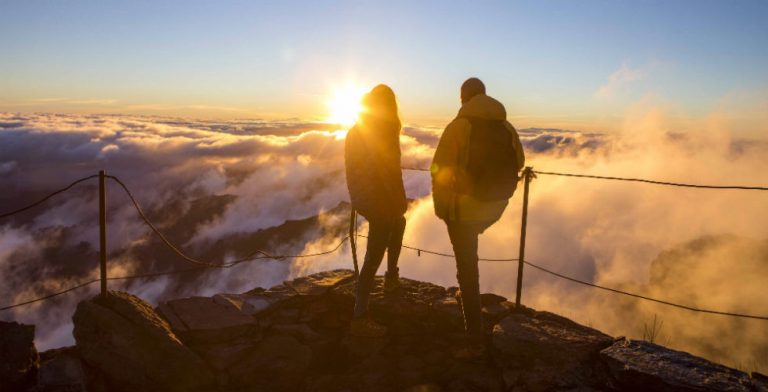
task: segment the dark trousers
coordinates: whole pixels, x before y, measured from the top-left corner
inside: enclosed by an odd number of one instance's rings
[[[397,265],[402,245],[402,241],[406,222],[404,216],[394,217],[376,217],[366,218],[369,223],[369,231],[365,259],[358,278],[356,290],[356,299],[354,311],[354,317],[364,317],[367,313],[370,293],[373,287],[374,279],[386,251],[388,258],[387,273],[397,273],[398,269]]]
[[[478,237],[491,223],[468,223],[452,221],[447,221],[448,231],[455,255],[457,271],[457,278],[460,290],[460,301],[464,317],[466,332],[471,335],[480,335],[482,331],[482,319],[479,286],[478,245]]]

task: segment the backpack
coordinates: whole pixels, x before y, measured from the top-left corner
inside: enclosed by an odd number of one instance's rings
[[[458,192],[469,195],[481,201],[494,201],[510,199],[516,189],[519,178],[518,175],[519,169],[513,142],[513,136],[507,127],[505,120],[492,120],[473,117],[465,117],[471,124],[468,153],[463,173],[457,178]]]

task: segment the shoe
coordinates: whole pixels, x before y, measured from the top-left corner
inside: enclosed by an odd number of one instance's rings
[[[351,321],[350,328],[350,335],[358,337],[381,337],[385,336],[387,332],[387,328],[384,326],[379,324],[374,321],[367,318],[356,318]]]
[[[384,291],[387,293],[391,293],[396,291],[400,288],[399,273],[399,269],[392,271],[386,271],[384,278]]]

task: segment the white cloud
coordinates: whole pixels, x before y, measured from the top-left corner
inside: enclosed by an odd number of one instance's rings
[[[609,98],[624,90],[633,83],[643,79],[647,74],[647,70],[640,68],[631,68],[625,63],[616,71],[609,75],[606,83],[599,87],[595,94],[596,98]]]

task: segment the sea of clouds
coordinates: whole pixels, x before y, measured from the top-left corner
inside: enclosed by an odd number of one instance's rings
[[[321,226],[315,234],[283,245],[283,252],[305,253],[326,250],[339,241],[340,217],[327,213],[348,199],[344,176],[343,133],[334,125],[297,121],[201,121],[156,117],[2,113],[0,123],[0,213],[17,208],[73,181],[103,169],[127,183],[145,210],[152,211],[162,227],[171,227],[189,208],[191,201],[214,195],[233,195],[232,200],[217,207],[210,217],[198,219],[180,245],[188,251],[201,253],[225,240],[320,214]],[[768,300],[763,292],[768,269],[768,205],[765,192],[674,188],[635,183],[576,179],[541,175],[531,183],[526,260],[583,280],[701,307],[767,316]],[[628,112],[621,130],[610,134],[534,128],[519,130],[530,166],[543,171],[577,172],[709,184],[768,184],[768,142],[743,138],[719,118],[694,119],[673,130],[663,108],[641,103]],[[527,267],[524,280],[523,303],[536,309],[553,311],[614,335],[642,338],[644,326],[656,318],[663,322],[657,341],[750,370],[768,367],[768,322],[700,314],[621,297],[563,281]],[[55,292],[98,275],[98,211],[94,180],[27,212],[0,221],[0,306]],[[190,282],[179,276],[110,282],[111,288],[131,291],[152,303],[181,295],[209,295],[219,292],[241,292],[319,270],[352,266],[347,245],[338,252],[309,260],[245,263],[230,269],[212,271]],[[121,191],[111,182],[108,187],[109,276],[162,271],[184,262],[138,252],[151,235]],[[0,313],[0,318],[37,324],[37,347],[44,349],[72,344],[71,317],[77,302],[96,293],[98,284],[59,297]],[[406,244],[443,252],[452,252],[443,223],[433,215],[429,173],[406,170],[403,174],[408,196],[414,200],[407,213]],[[517,258],[520,230],[521,192],[517,191],[500,221],[480,237],[480,256],[490,258]],[[456,284],[453,260],[404,250],[401,257],[401,275],[448,286]],[[403,167],[428,168],[442,128],[406,126],[401,137]],[[482,262],[481,289],[514,298],[517,263]],[[708,245],[688,251],[683,244],[714,238]],[[225,260],[243,256],[232,251]]]

